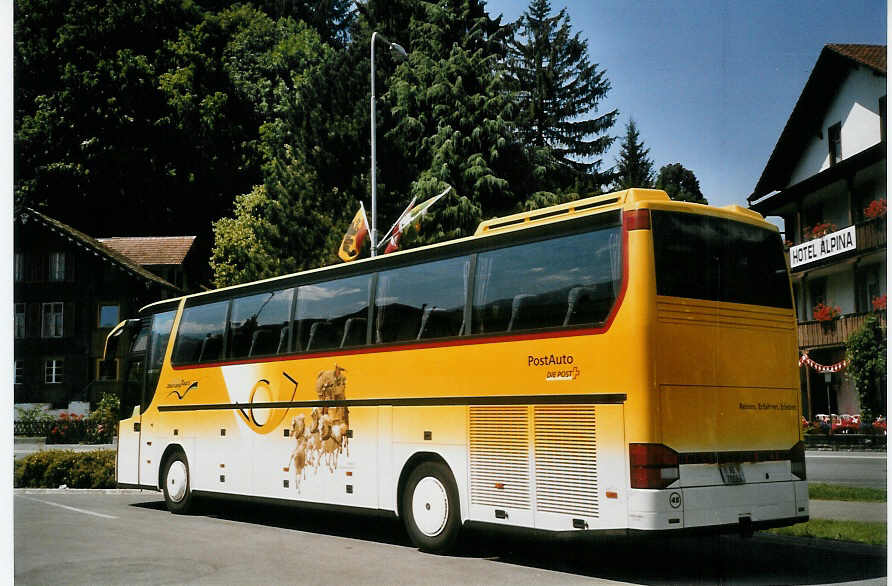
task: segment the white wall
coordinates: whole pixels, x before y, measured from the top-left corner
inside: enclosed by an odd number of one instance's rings
[[[827,280],[827,296],[828,302],[835,306],[839,307],[843,315],[855,312],[856,308],[855,298],[854,275],[851,270],[846,270],[828,275]]]
[[[886,77],[876,75],[865,66],[850,72],[841,85],[840,90],[831,103],[820,125],[821,139],[812,134],[799,162],[795,167],[788,187],[830,167],[828,136],[827,128],[838,122],[842,123],[841,136],[842,159],[850,157],[881,141],[880,121],[878,99],[886,93]]]

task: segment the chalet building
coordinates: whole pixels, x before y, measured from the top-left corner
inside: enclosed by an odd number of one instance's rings
[[[783,219],[797,308],[800,352],[819,365],[842,367],[847,336],[860,328],[866,317],[880,307],[885,308],[886,282],[886,46],[833,44],[824,47],[812,72],[748,201],[756,212]],[[801,369],[804,415],[810,419],[820,413],[860,413],[858,394],[844,372],[826,373],[807,363]],[[885,310],[878,313],[885,325]]]
[[[143,304],[181,294],[181,290],[169,281],[144,268],[130,258],[69,226],[34,210],[24,208],[16,210],[14,228],[14,403],[52,403],[54,408],[66,408],[71,401],[97,401],[110,384],[97,380],[106,335],[120,321],[135,314]]]
[[[185,291],[196,291],[199,287],[199,277],[202,267],[194,246],[196,236],[164,236],[160,237],[125,237],[99,238],[98,241],[107,247],[125,256],[139,265]]]

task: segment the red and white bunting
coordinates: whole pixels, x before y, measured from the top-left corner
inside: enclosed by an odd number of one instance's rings
[[[842,371],[848,365],[848,361],[844,360],[831,365],[823,365],[816,362],[806,354],[801,354],[799,361],[799,366],[807,365],[809,367],[820,373],[834,373]]]

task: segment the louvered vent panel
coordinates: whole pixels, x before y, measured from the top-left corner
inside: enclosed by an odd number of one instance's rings
[[[534,411],[534,425],[536,492],[537,511],[598,517],[597,456],[595,406],[535,406]]]
[[[530,509],[529,416],[528,407],[505,407],[471,406],[470,411],[469,429],[470,435],[470,488],[471,504],[522,509]]]

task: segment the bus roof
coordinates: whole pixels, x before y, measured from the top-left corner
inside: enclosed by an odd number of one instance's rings
[[[644,208],[674,210],[700,214],[720,216],[778,231],[774,225],[764,220],[761,214],[737,205],[718,207],[671,200],[664,190],[632,188],[625,190],[576,200],[562,204],[483,221],[472,236],[446,241],[388,254],[388,258],[406,254],[412,254],[446,245],[514,231],[522,230],[551,223],[556,223],[583,216],[597,214],[612,210],[628,208]],[[344,265],[338,264],[270,278],[155,302],[139,309],[143,312],[159,305],[168,305],[186,298],[198,297],[215,293],[284,280],[297,275],[309,275],[328,271]],[[371,257],[349,263],[353,266],[375,261]]]

